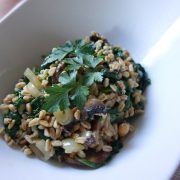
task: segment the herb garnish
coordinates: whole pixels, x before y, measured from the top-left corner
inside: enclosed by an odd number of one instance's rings
[[[94,52],[94,43],[89,43],[85,44],[83,40],[77,40],[74,44],[70,41],[66,42],[65,46],[58,48],[54,51],[47,57],[46,56],[45,61],[42,66],[46,66],[48,64],[52,63],[58,59],[63,61],[66,65],[65,71],[60,74],[59,79],[59,85],[54,85],[46,89],[46,93],[50,95],[45,98],[45,104],[42,108],[50,112],[54,112],[59,110],[63,110],[67,108],[72,104],[80,109],[82,109],[86,101],[89,94],[89,87],[95,82],[102,82],[103,78],[103,72],[97,72],[95,68],[99,63],[103,61],[103,57],[95,57]],[[71,58],[66,58],[67,53],[72,53],[76,56]],[[80,78],[81,75],[81,80]]]

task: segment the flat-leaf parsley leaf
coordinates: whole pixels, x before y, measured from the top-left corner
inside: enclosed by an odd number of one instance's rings
[[[86,102],[88,94],[89,94],[89,90],[87,86],[84,86],[81,85],[77,86],[77,87],[74,92],[74,95],[70,98],[73,100],[73,104],[77,106],[79,109],[82,109],[84,105]]]
[[[84,83],[86,86],[90,86],[91,85],[95,82],[102,82],[103,78],[103,73],[101,72],[89,72],[85,74],[85,78]]]
[[[42,108],[43,109],[49,112],[55,112],[59,110],[59,109],[63,111],[65,109],[69,107],[70,105],[68,94],[68,92],[71,90],[65,87],[61,87],[57,85],[53,85],[55,86],[49,87],[47,90],[46,88],[46,92],[50,95],[45,98],[45,103]]]
[[[56,48],[52,51],[52,53],[45,58],[44,63],[40,66],[43,67],[44,67],[49,64],[52,63],[57,60],[61,60],[68,54],[73,51],[73,45],[71,41],[67,41],[65,44],[65,46]]]

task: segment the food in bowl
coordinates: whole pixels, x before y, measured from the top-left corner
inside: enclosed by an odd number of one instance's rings
[[[55,159],[73,165],[93,168],[97,168],[105,164],[122,148],[125,137],[134,130],[132,122],[136,117],[144,112],[145,100],[145,91],[150,82],[150,80],[144,68],[139,64],[134,62],[128,51],[123,49],[118,46],[112,46],[104,37],[99,35],[97,32],[93,32],[90,36],[73,42],[67,41],[64,46],[53,48],[50,54],[44,58],[44,60],[40,67],[36,67],[32,69],[27,68],[22,77],[15,86],[14,92],[5,97],[0,107],[3,117],[3,126],[0,131],[8,145],[15,145],[21,147],[23,152],[27,155],[34,155],[43,160]]]

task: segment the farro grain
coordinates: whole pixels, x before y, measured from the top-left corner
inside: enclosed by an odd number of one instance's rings
[[[97,52],[97,56],[99,56],[103,54],[103,50],[102,49]]]
[[[134,108],[132,107],[130,108],[129,109],[129,115],[130,117],[134,116]]]
[[[50,137],[49,130],[50,129],[45,128],[44,131],[44,136],[49,137]]]
[[[118,132],[120,137],[122,137],[126,136],[129,132],[130,128],[130,124],[128,123],[123,123],[119,125]]]
[[[53,127],[53,125],[55,121],[55,117],[54,116],[50,118],[49,126],[52,127]]]
[[[39,118],[42,119],[46,116],[46,111],[45,110],[41,110],[39,114]]]
[[[128,78],[130,75],[128,71],[126,71],[121,74],[126,78]]]
[[[107,55],[111,62],[112,61],[114,60],[114,54],[112,53],[110,53]]]
[[[12,104],[8,104],[10,105],[8,106],[10,111],[15,112],[17,111],[16,107]]]
[[[45,127],[50,127],[49,123],[45,120],[41,120],[40,119],[39,124]]]
[[[4,136],[4,140],[8,143],[11,139],[11,137],[7,134],[5,132]]]
[[[12,120],[13,119],[8,118],[4,118],[4,123],[5,125],[9,124]]]
[[[52,126],[50,129],[49,127],[49,132],[50,136],[52,139],[56,139],[56,133],[54,128]]]
[[[44,120],[49,121],[51,117],[48,115],[46,115],[44,119]]]
[[[144,110],[137,109],[139,110],[135,110],[135,114],[143,114],[144,112]]]
[[[136,96],[134,101],[136,105],[137,104],[141,101],[141,100],[140,96]]]
[[[114,93],[110,93],[108,96],[108,100],[111,100],[115,98],[116,94]]]
[[[55,140],[51,141],[52,146],[57,147],[58,147],[62,146],[62,142],[58,140]]]
[[[112,150],[112,146],[104,145],[102,148],[103,151],[107,152],[111,152]]]
[[[26,111],[30,114],[31,114],[32,110],[31,104],[29,103],[27,103],[26,106]]]
[[[2,127],[0,127],[0,136],[4,135],[5,129]]]
[[[41,83],[43,87],[46,87],[48,85],[48,81],[46,80],[42,80],[42,83]]]
[[[86,138],[84,137],[77,137],[75,140],[75,142],[82,144],[84,144],[86,140]]]
[[[111,88],[113,92],[117,92],[117,86],[115,85],[110,85],[110,89]]]
[[[20,82],[18,83],[17,83],[15,87],[18,89],[22,89],[26,84],[25,82]]]
[[[77,153],[80,158],[85,158],[86,157],[86,153],[85,155],[84,151],[80,150],[82,151],[80,151]]]
[[[15,142],[12,138],[7,144],[10,146],[14,146],[15,144]]]
[[[12,101],[13,103],[17,101],[18,99],[18,97],[16,95],[13,99],[12,97]]]
[[[126,101],[128,97],[127,95],[121,95],[120,97],[122,101]]]
[[[27,141],[24,139],[21,140],[17,143],[22,146],[23,145],[27,144]]]
[[[30,121],[28,125],[30,127],[36,126],[39,125],[40,121],[39,118],[35,118],[31,120]]]
[[[34,143],[32,139],[29,135],[25,135],[24,137],[27,142],[31,144],[33,144]]]
[[[129,55],[129,52],[126,50],[123,51],[123,55],[126,59]]]
[[[80,136],[79,135],[78,133],[73,133],[72,136],[73,139],[75,139]]]
[[[129,64],[129,71],[131,72],[135,71],[134,70],[133,64]]]
[[[25,95],[24,97],[23,95],[23,99],[25,102],[29,102],[32,98],[33,97],[29,95]]]
[[[118,111],[121,112],[122,112],[125,106],[125,104],[122,100],[118,106]]]
[[[108,96],[104,93],[103,93],[99,95],[98,99],[102,101],[104,101],[108,99]]]
[[[74,114],[74,118],[77,120],[80,120],[80,110],[77,109]]]
[[[104,87],[108,87],[109,85],[109,78],[105,78],[103,83]]]
[[[111,60],[109,56],[107,54],[105,57],[105,62],[110,62]],[[101,55],[100,53],[99,55]]]
[[[33,154],[32,150],[29,148],[25,148],[23,152],[24,152],[25,155],[29,156]]]
[[[80,128],[80,124],[78,123],[79,124],[75,124],[73,128],[74,131],[78,131]]]
[[[116,102],[116,101],[117,100],[114,99],[110,100],[105,103],[106,107],[113,107]]]
[[[98,152],[102,150],[103,145],[102,141],[100,142],[99,143],[96,147],[96,152]]]
[[[15,124],[15,120],[13,120],[8,124],[8,128],[9,130],[13,128]]]
[[[16,97],[15,96],[15,94],[8,94],[3,100],[4,105],[5,104],[8,104],[12,102],[12,98]]]
[[[49,76],[53,76],[56,70],[56,67],[51,67],[48,72]]]
[[[21,92],[22,95],[27,96],[25,95],[30,96],[30,94],[26,86],[25,86]]]
[[[28,126],[28,122],[27,124],[26,120],[22,119],[21,121],[21,125],[20,128],[25,131],[26,131],[26,130]]]
[[[86,121],[82,121],[81,124],[84,128],[89,129],[91,129],[91,124],[90,123]]]
[[[120,70],[121,66],[117,61],[112,61],[114,62],[109,63],[110,71],[119,70]]]
[[[48,138],[45,142],[45,151],[50,152],[51,150],[51,143],[49,139]]]
[[[125,113],[124,111],[124,118],[128,118],[129,116],[129,114],[128,109]]]
[[[120,103],[121,101],[121,97],[119,96],[116,98],[116,102]]]
[[[23,113],[25,114],[22,114],[22,118],[25,119],[29,120],[26,118],[28,117],[27,114]]]
[[[96,96],[97,96],[99,92],[98,87],[96,83],[93,83],[93,84],[90,89],[91,94],[95,95]]]
[[[85,44],[86,43],[89,43],[90,41],[89,35],[88,37],[87,35],[84,39]]]
[[[38,129],[42,130],[45,129],[44,126],[40,125],[39,124]]]
[[[59,138],[60,138],[62,130],[62,128],[60,126],[59,128],[56,128],[55,132],[56,130],[55,134],[56,132],[56,139]]]
[[[59,125],[56,119],[53,124],[54,129],[55,128],[59,128]]]
[[[1,104],[0,106],[0,110],[8,110],[9,108],[7,104]]]

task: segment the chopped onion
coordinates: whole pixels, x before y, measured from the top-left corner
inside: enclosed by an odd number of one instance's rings
[[[62,142],[63,146],[61,146],[65,149],[65,153],[69,153],[78,152],[84,149],[84,146],[75,142],[75,140],[70,138],[69,138],[62,140]]]
[[[40,140],[35,143],[37,144],[31,144],[30,147],[37,157],[41,159],[46,161],[51,158],[54,154],[54,151],[50,152],[50,153],[45,151],[45,140]]]
[[[24,73],[24,77],[25,75],[29,80],[36,88],[40,90],[41,89],[42,89],[41,83],[38,79],[37,77],[30,68],[27,68]]]
[[[90,138],[92,134],[92,131],[83,131],[80,135],[80,137]]]
[[[72,123],[73,118],[73,114],[71,110],[69,109],[65,109],[64,111],[60,111],[54,112],[54,117],[55,115],[56,119],[58,122],[59,123],[62,125],[66,125],[70,123],[71,121]]]
[[[25,87],[28,92],[34,97],[38,97],[42,95],[42,94],[30,81]]]
[[[42,152],[37,148],[35,144],[30,144],[29,146],[33,152],[36,156],[37,157],[42,160],[44,160],[44,156]]]

